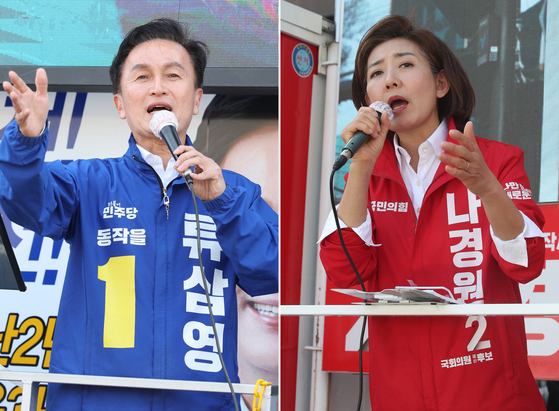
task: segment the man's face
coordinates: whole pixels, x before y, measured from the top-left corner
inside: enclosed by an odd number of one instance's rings
[[[220,164],[222,168],[236,172],[250,179],[251,181],[260,185],[262,189],[262,197],[270,206],[274,211],[278,212],[279,208],[279,181],[278,170],[279,166],[278,145],[278,129],[277,125],[270,125],[256,130],[244,136],[235,142],[230,148]]]
[[[155,138],[149,126],[153,114],[159,110],[166,109],[172,111],[178,119],[178,135],[183,143],[189,125],[193,115],[198,114],[198,108],[203,90],[195,87],[195,72],[189,55],[185,49],[177,43],[166,40],[151,40],[135,47],[130,53],[126,59],[121,78],[121,91],[114,96],[115,105],[121,118],[126,120],[137,141],[147,138]]]

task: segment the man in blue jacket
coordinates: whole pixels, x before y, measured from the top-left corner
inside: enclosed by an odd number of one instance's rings
[[[16,119],[7,127],[0,145],[0,204],[11,220],[40,234],[57,240],[63,238],[71,244],[71,253],[59,310],[50,366],[52,372],[63,373],[225,382],[224,371],[218,355],[218,342],[223,352],[224,364],[233,382],[237,382],[237,319],[235,289],[237,284],[250,295],[271,294],[278,290],[278,215],[262,200],[260,187],[240,175],[224,170],[192,147],[186,132],[193,115],[197,114],[202,92],[203,74],[207,59],[207,47],[202,43],[192,39],[182,25],[172,20],[160,19],[134,29],[124,39],[110,69],[115,105],[121,118],[127,120],[131,133],[128,152],[122,158],[79,160],[64,166],[61,162],[44,163],[48,142],[48,116],[47,77],[43,68],[36,71],[36,94],[12,71],[3,86],[13,102]],[[233,397],[229,394],[174,391],[124,389],[49,384],[47,408],[53,410],[233,410]],[[172,111],[178,119],[177,132],[182,144],[175,152],[179,159],[175,162],[164,141],[154,136],[149,124],[154,113],[162,110]],[[191,167],[194,191],[200,217],[200,261],[198,255],[195,208],[189,188],[179,174]],[[207,279],[216,332],[212,327],[204,289],[204,274]]]

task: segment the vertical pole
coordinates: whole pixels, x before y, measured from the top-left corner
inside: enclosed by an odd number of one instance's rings
[[[326,89],[323,143],[320,196],[319,223],[319,232],[323,227],[330,210],[329,191],[329,177],[335,158],[337,112],[339,91],[339,72],[340,44],[335,42],[328,45],[328,61],[332,64],[328,65],[326,76]],[[312,365],[313,369],[311,391],[311,411],[327,411],[329,396],[329,373],[322,371],[322,351],[324,331],[324,317],[316,316],[314,320],[314,335],[313,342],[315,349],[312,356]],[[322,265],[317,263],[315,303],[321,305],[325,304],[326,276]]]
[[[498,68],[494,84],[493,111],[492,121],[494,132],[492,138],[498,141],[506,142],[510,132],[508,125],[510,118],[507,120],[507,112],[510,108],[510,102],[512,101],[514,80],[515,37],[514,33],[516,22],[517,1],[497,0],[495,6],[496,15],[500,17],[500,25],[498,59]]]
[[[21,411],[36,411],[37,407],[37,400],[38,394],[39,382],[28,380],[22,380],[23,386],[22,396]]]

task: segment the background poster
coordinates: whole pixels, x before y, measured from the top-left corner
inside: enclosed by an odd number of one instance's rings
[[[48,372],[50,356],[60,297],[65,276],[70,247],[68,243],[44,238],[11,222],[3,216],[23,277],[27,286],[27,291],[0,290],[0,365],[14,371]],[[60,160],[66,163],[76,159],[120,157],[127,151],[130,132],[127,123],[119,118],[110,93],[58,93],[49,93],[50,109],[49,115],[50,125],[49,150],[46,157],[47,161]],[[246,383],[252,383],[251,364],[266,359],[264,369],[260,371],[260,377],[277,385],[278,361],[278,336],[277,295],[266,296],[253,299],[241,295],[239,290],[239,318],[244,320],[239,329],[239,347],[244,347],[245,356],[241,357]],[[259,169],[253,174],[250,169],[237,170],[262,185],[265,199],[277,211],[278,184],[277,167],[278,160],[277,145],[277,96],[219,96],[228,99],[249,99],[261,104],[263,98],[267,104],[265,118],[253,119],[245,117],[236,120],[238,132],[230,129],[229,134],[242,136],[252,130],[253,143],[263,127],[267,133],[264,138],[271,146],[266,162],[276,173],[264,173]],[[9,382],[0,382],[0,409],[15,410],[21,401],[21,388]],[[199,115],[194,116],[188,131],[189,136],[195,141],[200,124],[207,124],[203,114],[216,95],[204,95],[201,102]],[[5,127],[13,118],[13,108],[7,94],[3,90],[0,94],[0,136]],[[252,349],[250,343],[255,338],[243,338],[256,332],[266,339],[265,350]],[[38,410],[44,409],[45,386],[40,386]],[[235,170],[238,165],[229,157],[227,168]],[[233,155],[234,141],[230,140],[228,152]],[[214,107],[212,112],[215,118],[218,110]],[[263,181],[258,175],[268,177]],[[208,134],[206,126],[204,135]]]

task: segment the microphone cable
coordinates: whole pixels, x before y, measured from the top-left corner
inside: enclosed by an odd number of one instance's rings
[[[193,181],[189,173],[186,175],[180,174],[185,180],[191,192],[195,210],[196,225],[197,231],[197,245],[198,257],[204,289],[212,326],[214,334],[217,352],[231,393],[236,411],[239,411],[239,407],[235,392],[224,362],[218,334],[214,318],[210,297],[208,290],[208,286],[203,265],[201,250],[201,232],[199,214],[197,203],[197,199],[194,192]]]
[[[352,268],[358,279],[363,291],[366,291],[365,286],[361,277],[345,245],[339,222],[334,195],[334,184],[333,182],[335,173],[345,164],[370,137],[370,136],[361,131],[357,131],[345,146],[332,167],[329,184],[331,205],[337,229],[342,247],[347,258],[350,263]],[[367,316],[363,316],[363,323],[360,337],[359,348],[359,395],[357,411],[361,408],[363,389],[363,345],[365,330],[367,323]],[[394,116],[390,105],[382,101],[375,101],[369,107],[373,108],[376,112],[379,123],[381,122],[382,113],[387,112],[390,122]],[[370,303],[364,298],[364,305],[370,305]]]
[[[201,250],[201,231],[198,207],[193,185],[193,180],[190,174],[190,169],[183,173],[179,173],[185,180],[188,187],[191,193],[195,211],[197,238],[197,245],[198,257],[205,295],[217,349],[218,355],[228,384],[232,395],[236,411],[239,411],[239,407],[234,389],[232,384],[223,359],[221,348],[212,309],[211,301],[208,290],[208,286],[202,259]],[[164,110],[155,113],[150,122],[150,128],[156,137],[164,140],[174,159],[177,160],[177,156],[173,153],[181,143],[178,137],[177,132],[178,123],[175,114],[171,111]],[[185,142],[186,145],[188,139]]]
[[[361,276],[356,267],[346,247],[343,237],[336,208],[334,193],[334,177],[337,170],[335,164],[330,175],[329,184],[331,205],[337,230],[342,247],[347,258],[358,280],[363,291],[366,291],[364,283]],[[363,316],[363,321],[359,343],[359,393],[358,398],[357,411],[360,411],[361,407],[363,392],[363,354],[364,336],[367,323],[367,316]],[[366,305],[370,305],[365,298],[364,303]]]

